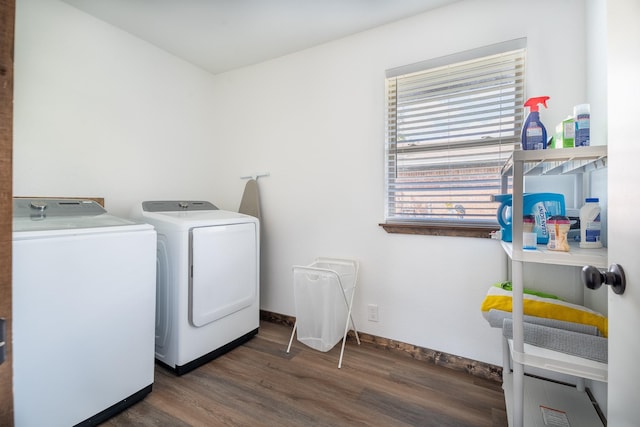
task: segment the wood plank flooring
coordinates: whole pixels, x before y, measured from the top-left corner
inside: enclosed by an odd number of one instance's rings
[[[502,427],[507,425],[504,397],[501,384],[414,359],[406,352],[383,349],[368,343],[357,344],[354,340],[348,340],[341,370],[337,368],[340,345],[326,353],[316,351],[295,340],[290,353],[286,353],[291,327],[263,321],[258,335],[242,346],[180,377],[161,366],[156,365],[154,389],[144,400],[104,423],[102,427],[145,426],[192,426],[435,426],[439,427],[486,426]]]

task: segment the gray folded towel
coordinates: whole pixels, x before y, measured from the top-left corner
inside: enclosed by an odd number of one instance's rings
[[[602,337],[534,324],[524,323],[524,342],[536,346],[604,363],[607,363],[608,357],[608,344],[607,339]],[[506,317],[503,321],[503,335],[507,338],[512,338],[513,334],[513,321]]]

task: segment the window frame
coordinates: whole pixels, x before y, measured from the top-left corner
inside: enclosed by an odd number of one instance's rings
[[[397,151],[391,151],[390,145],[397,149],[397,143],[396,139],[391,143],[389,133],[396,129],[389,129],[399,121],[395,107],[386,97],[385,102],[386,119],[385,125],[385,222],[378,224],[389,233],[416,234],[489,238],[492,232],[499,229],[497,221],[489,221],[485,219],[480,221],[455,221],[446,218],[442,219],[410,218],[389,214],[390,205],[399,199],[390,189],[392,169],[396,162]],[[522,61],[521,82],[513,87],[521,91],[519,99],[523,100],[518,104],[514,104],[513,118],[514,122],[513,135],[505,140],[504,144],[512,151],[520,141],[519,130],[524,119],[524,75],[526,56],[526,38],[522,38],[479,48],[388,70],[386,74],[385,95],[389,97],[388,81],[392,79],[420,72],[427,72],[446,66],[453,66],[468,61],[472,61],[515,51],[521,51]],[[511,181],[502,176],[501,181],[502,192],[509,192]],[[497,144],[503,144],[501,139]]]

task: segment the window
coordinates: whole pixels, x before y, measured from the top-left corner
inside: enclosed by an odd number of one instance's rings
[[[403,223],[418,223],[435,228],[497,228],[496,211],[498,204],[492,200],[492,195],[503,193],[501,169],[516,145],[520,143],[520,133],[523,121],[525,40],[520,39],[388,71],[386,80],[387,106],[386,158],[387,168],[386,186],[387,192],[386,224]]]

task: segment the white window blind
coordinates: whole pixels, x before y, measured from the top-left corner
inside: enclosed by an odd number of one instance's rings
[[[387,162],[387,222],[417,221],[450,225],[491,225],[496,223],[497,203],[492,201],[492,196],[501,193],[501,169],[520,139],[523,116],[525,56],[524,40],[516,40],[436,60],[388,71],[386,80],[387,100],[387,131],[386,140]]]

